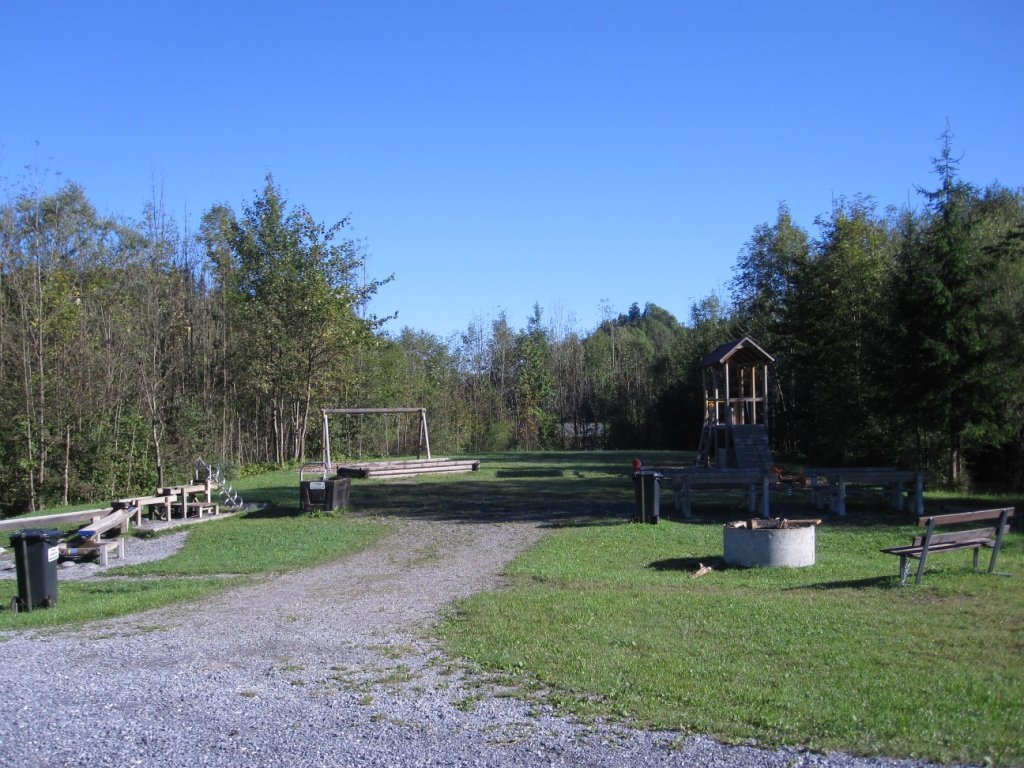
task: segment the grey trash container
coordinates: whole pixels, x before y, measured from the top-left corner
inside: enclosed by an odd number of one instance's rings
[[[350,478],[334,478],[319,480],[300,480],[300,501],[301,509],[305,511],[330,511],[347,507],[349,503],[349,495],[351,482]]]
[[[661,477],[656,471],[640,471],[633,474],[635,502],[635,508],[634,521],[657,524],[660,518],[660,481]]]
[[[12,611],[31,611],[38,607],[54,607],[57,602],[57,569],[59,557],[58,544],[62,533],[54,529],[25,529],[16,532],[10,536],[11,546],[14,551],[17,577],[18,594],[11,602]]]

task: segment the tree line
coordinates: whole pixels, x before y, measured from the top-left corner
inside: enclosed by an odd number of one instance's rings
[[[727,296],[712,295],[695,302],[683,322],[659,306],[638,303],[586,331],[545,316],[539,304],[518,328],[506,316],[474,321],[450,339],[407,327],[396,332],[367,310],[374,295],[390,278],[368,279],[361,245],[349,236],[347,219],[326,226],[286,200],[272,178],[239,212],[218,204],[204,213],[197,233],[182,230],[155,192],[138,221],[99,215],[82,188],[70,182],[51,194],[16,188],[0,207],[0,514],[77,501],[108,499],[155,487],[161,469],[171,477],[189,472],[196,456],[234,468],[299,462],[320,456],[320,408],[425,406],[435,454],[568,448],[696,448],[703,416],[700,361],[713,347],[748,334],[777,359],[771,376],[770,431],[777,456],[820,464],[895,464],[927,469],[950,484],[993,480],[1021,488],[1024,476],[1024,192],[994,184],[980,189],[961,180],[947,134],[935,166],[938,186],[921,192],[919,209],[879,210],[869,197],[841,198],[807,230],[781,204],[775,221],[756,226],[734,265]],[[401,416],[344,417],[332,427],[332,453],[353,456],[398,455],[415,451],[417,424]]]

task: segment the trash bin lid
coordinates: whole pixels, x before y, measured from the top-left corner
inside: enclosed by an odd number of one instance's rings
[[[39,541],[46,541],[52,543],[58,542],[62,535],[61,531],[54,529],[22,529],[11,534],[10,538],[12,545],[23,540],[27,543],[31,543]]]

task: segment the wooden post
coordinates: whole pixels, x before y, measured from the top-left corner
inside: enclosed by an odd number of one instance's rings
[[[752,404],[751,412],[752,424],[757,424],[757,391],[756,387],[757,379],[757,370],[756,365],[751,368],[750,373],[751,394]]]
[[[763,391],[762,418],[765,425],[768,423],[767,416],[767,406],[769,398],[768,395],[768,367],[766,362],[762,367],[763,379]]]
[[[331,457],[330,438],[328,420],[328,416],[326,410],[322,410],[322,426],[323,444],[322,448],[323,454],[323,459],[325,466],[329,468],[331,465]]]
[[[422,441],[425,446],[428,461],[431,459],[431,452],[429,440],[429,435],[426,417],[426,409],[420,409],[420,417]],[[419,458],[419,449],[418,447],[417,458]]]
[[[996,538],[992,551],[988,568],[988,573],[994,573],[998,556],[1000,550],[1004,535],[1007,529],[1009,515],[1013,512],[1013,508],[1003,508],[998,523]],[[977,562],[978,548],[975,549],[975,568],[977,568]]]
[[[933,516],[929,521],[922,544],[922,550],[919,559],[918,567],[915,579],[915,585],[920,585],[925,568],[927,556],[931,540],[936,524],[936,520]]]
[[[725,415],[726,419],[725,423],[731,426],[733,424],[733,420],[731,396],[730,386],[729,365],[727,362],[724,366],[725,380]]]

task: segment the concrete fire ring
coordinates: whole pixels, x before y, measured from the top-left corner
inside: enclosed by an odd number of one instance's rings
[[[780,528],[772,528],[724,527],[724,560],[727,564],[742,567],[805,567],[814,565],[816,558],[816,525],[805,525],[796,527]]]

